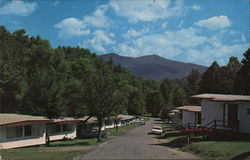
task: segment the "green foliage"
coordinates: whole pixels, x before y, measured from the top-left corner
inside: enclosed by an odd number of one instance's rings
[[[244,54],[243,53],[244,57],[242,60],[242,64],[243,64],[239,71],[238,70],[236,78],[235,83],[235,91],[237,94],[241,94],[248,95],[250,94],[250,48],[248,48],[248,49]]]
[[[162,96],[160,92],[158,91],[151,91],[153,92],[149,92],[147,95],[146,100],[146,108],[148,112],[152,114],[152,116],[159,116],[160,112],[162,109],[164,105],[164,101]]]

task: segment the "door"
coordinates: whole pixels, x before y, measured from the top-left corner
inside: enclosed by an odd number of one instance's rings
[[[195,122],[196,126],[197,124],[201,124],[201,113],[197,112],[195,112]]]
[[[224,126],[232,128],[238,128],[238,105],[236,104],[225,104],[224,107]]]

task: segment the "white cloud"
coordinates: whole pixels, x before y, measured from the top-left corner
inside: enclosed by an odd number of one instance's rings
[[[170,1],[166,0],[156,0],[158,1],[147,0],[139,1],[141,0],[131,2],[131,0],[122,0],[124,1],[111,0],[109,4],[114,9],[115,13],[119,16],[127,17],[130,23],[135,23],[139,21],[145,21],[147,22],[165,18],[172,16],[179,16],[185,13],[186,9],[184,5],[184,1],[179,0],[175,2],[175,6],[171,8],[169,8],[170,4]]]
[[[134,48],[127,44],[123,42],[123,43],[118,44],[118,45],[117,47],[113,47],[113,50],[119,53],[123,53],[121,54],[124,55],[135,57],[140,55],[140,53],[139,49]]]
[[[211,44],[213,45],[206,45],[204,46],[200,49],[191,49],[187,50],[187,55],[188,55],[186,59],[187,61],[209,66],[213,61],[217,61],[220,65],[225,65],[228,61],[231,56],[234,56],[241,57],[242,55],[249,46],[249,44],[231,45],[219,44],[215,45]]]
[[[106,10],[107,12],[108,6],[109,5],[100,5],[102,6],[98,6],[94,13],[91,14],[93,15],[86,15],[84,18],[84,22],[87,24],[92,25],[96,27],[102,28],[106,28],[110,27],[111,22],[112,23],[110,19],[106,16],[105,15]]]
[[[189,28],[187,29],[183,29],[176,31],[172,32],[168,31],[167,30],[164,34],[167,38],[168,39],[170,44],[174,46],[178,46],[184,48],[193,48],[203,44],[207,41],[207,37],[198,35],[199,32],[200,31],[193,28]]]
[[[171,58],[179,55],[183,53],[183,51],[187,49],[188,48],[194,48],[203,44],[207,41],[207,37],[201,36],[198,35],[199,31],[198,31],[193,28],[187,28],[189,29],[184,29],[177,31],[167,31],[163,34],[154,34],[144,35],[136,39],[132,40],[132,38],[129,42],[125,43],[121,43],[117,45],[118,46],[113,48],[117,52],[127,56],[138,56],[150,54],[157,54],[167,58]]]
[[[5,15],[10,14],[22,16],[26,16],[30,14],[35,11],[38,7],[37,3],[33,2],[32,3],[20,1],[15,0],[17,1],[12,1],[8,3],[2,7],[0,9],[0,15]]]
[[[92,48],[101,53],[106,53],[106,51],[105,46],[114,44],[117,42],[115,41],[110,39],[109,35],[113,36],[113,33],[109,33],[109,34],[104,32],[103,30],[96,30],[96,31],[91,34],[93,34],[93,38],[89,40],[85,40],[83,46],[85,46],[85,47],[90,45]]]
[[[53,26],[59,29],[59,34],[57,35],[61,38],[71,38],[77,36],[87,35],[90,33],[90,29],[88,29],[88,27],[93,26],[99,28],[108,28],[112,22],[106,15],[105,17],[105,13],[108,8],[108,6],[106,5],[101,5],[97,7],[97,8],[91,15],[87,15],[83,17],[83,19],[74,18],[74,17],[63,19],[62,21],[55,25]],[[110,37],[114,36],[116,36],[112,33],[111,33]]]
[[[55,27],[59,29],[59,33],[58,36],[62,38],[70,38],[76,36],[88,35],[90,32],[90,30],[88,29],[86,29],[86,24],[84,24],[81,20],[74,18],[67,18],[63,20],[62,21],[55,25]]]
[[[212,17],[204,20],[201,20],[195,23],[195,25],[202,27],[205,27],[209,29],[214,30],[220,29],[231,26],[231,23],[228,17],[223,15],[219,16]]]
[[[145,28],[141,30],[139,30],[139,31],[132,28],[128,29],[130,30],[126,30],[128,31],[122,36],[126,39],[130,39],[131,38],[140,36],[144,34],[144,33],[148,33],[149,32],[149,28]]]
[[[196,10],[201,10],[203,8],[201,6],[194,4],[191,8],[191,9]]]

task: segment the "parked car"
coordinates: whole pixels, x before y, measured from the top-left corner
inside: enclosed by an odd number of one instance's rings
[[[141,125],[145,125],[145,122],[144,121],[140,121],[139,125],[140,124]]]
[[[163,132],[162,128],[159,126],[153,126],[152,130],[150,131],[154,134],[158,134],[161,135]]]
[[[94,128],[85,130],[81,133],[79,138],[97,138],[98,136],[98,127],[92,127]],[[102,131],[101,132],[101,136],[102,138],[106,138],[109,134],[110,133],[105,130],[104,130]]]

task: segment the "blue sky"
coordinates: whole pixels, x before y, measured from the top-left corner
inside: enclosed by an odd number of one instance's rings
[[[37,0],[9,1],[0,0],[0,25],[4,25],[8,30],[13,31],[17,29],[24,28],[28,34],[33,36],[40,35],[42,38],[47,39],[51,42],[52,47],[64,46],[80,46],[89,49],[98,54],[111,53],[111,52],[126,56],[138,57],[144,55],[156,54],[169,59],[205,65],[209,66],[214,60],[222,65],[226,64],[230,56],[235,56],[241,59],[243,54],[249,46],[249,0],[109,0],[63,0],[59,1],[47,0]]]

